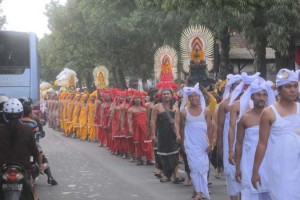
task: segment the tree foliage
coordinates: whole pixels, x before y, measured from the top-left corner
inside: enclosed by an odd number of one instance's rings
[[[1,30],[6,22],[6,18],[3,14],[3,12],[0,6],[0,30]],[[1,5],[3,0],[0,0],[0,5]]]
[[[111,79],[114,86],[125,88],[124,76],[144,78],[153,78],[153,59],[155,51],[161,46],[167,44],[173,47],[179,52],[179,42],[182,31],[190,25],[199,24],[209,27],[221,43],[221,52],[220,77],[224,78],[230,72],[229,63],[230,38],[229,31],[233,29],[243,33],[251,43],[255,53],[255,63],[256,69],[265,73],[265,48],[269,46],[275,49],[280,56],[290,59],[293,55],[295,36],[300,29],[299,11],[300,7],[299,1],[287,0],[190,0],[70,0],[63,6],[54,0],[48,5],[46,13],[49,19],[49,27],[52,33],[41,39],[39,49],[42,68],[42,79],[47,80],[54,80],[56,75],[66,66],[76,70],[81,84],[87,85],[91,89],[93,81],[91,77],[92,69],[100,64],[108,67],[111,73]]]

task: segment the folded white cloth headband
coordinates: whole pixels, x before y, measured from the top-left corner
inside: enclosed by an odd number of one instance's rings
[[[241,97],[240,100],[240,110],[238,118],[238,122],[242,116],[246,111],[249,105],[249,103],[251,99],[251,95],[258,92],[265,91],[267,92],[268,98],[268,105],[270,105],[276,102],[276,101],[273,90],[272,89],[273,82],[269,81],[265,81],[264,79],[260,77],[251,83],[250,85]]]
[[[254,74],[249,76],[247,73],[243,72],[242,75],[242,82],[232,91],[231,98],[229,102],[229,105],[231,105],[242,92],[244,88],[244,85],[246,85],[250,84],[259,77],[260,73],[261,72],[257,72]]]
[[[200,102],[203,113],[204,112],[206,107],[205,100],[203,94],[199,88],[199,83],[198,83],[193,87],[184,87],[183,90],[183,101],[180,107],[180,110],[182,110],[185,106],[187,99],[187,97],[194,93],[197,93],[200,97]]]
[[[277,73],[276,78],[276,86],[278,87],[286,84],[290,82],[298,82],[299,80],[299,73],[298,69],[297,72],[296,72],[292,70],[287,69],[283,68],[285,69],[282,69]]]
[[[227,74],[227,80],[228,80],[225,87],[223,96],[223,100],[227,99],[230,94],[230,90],[232,85],[237,82],[242,80],[243,78],[241,77],[243,76],[238,74],[236,75],[229,74],[228,76]]]

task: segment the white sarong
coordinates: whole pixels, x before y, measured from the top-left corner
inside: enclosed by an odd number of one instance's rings
[[[282,118],[273,105],[271,107],[275,114],[276,118],[271,127],[270,136],[268,142],[267,152],[266,156],[269,175],[270,192],[271,194],[272,200],[300,200],[300,107],[298,102],[297,104],[297,113],[283,117]]]
[[[189,114],[188,110],[189,109],[185,108],[187,113],[184,132],[184,144],[185,150],[187,157],[188,163],[190,168],[192,181],[196,192],[201,192],[205,198],[209,199],[208,185],[207,174],[209,170],[209,161],[208,154],[205,152],[208,147],[207,130],[207,124],[204,115],[203,111],[199,116],[195,117]]]
[[[228,138],[229,132],[229,128],[230,112],[226,113],[225,118],[223,133],[223,156],[224,174],[226,175],[227,191],[228,195],[231,196],[236,196],[240,193],[241,189],[240,184],[236,181],[235,177],[235,173],[236,171],[235,166],[230,164],[228,160],[229,156],[229,147]]]
[[[245,134],[243,142],[243,148],[241,160],[242,188],[241,194],[243,200],[270,200],[269,188],[269,184],[268,173],[266,167],[266,163],[264,158],[263,160],[260,167],[259,172],[261,179],[262,184],[258,187],[258,190],[252,187],[251,180],[252,171],[253,167],[255,154],[257,146],[259,139],[259,126],[257,125],[245,129]]]

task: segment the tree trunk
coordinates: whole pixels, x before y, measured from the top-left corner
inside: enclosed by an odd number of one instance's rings
[[[118,67],[118,72],[120,84],[120,87],[122,90],[127,89],[126,80],[125,82],[124,71],[123,73],[122,67]]]
[[[95,87],[93,82],[93,78],[92,74],[93,76],[92,72],[91,72],[87,74],[86,81],[87,90],[90,92],[94,91],[95,89]]]
[[[147,78],[143,77],[145,78],[142,78],[143,90],[145,91],[149,91],[149,86],[148,85]]]
[[[266,78],[267,71],[266,68],[266,53],[267,41],[265,37],[261,37],[260,39],[256,41],[256,45],[255,43],[253,50],[254,48],[254,65],[255,71],[257,71],[261,73],[260,76],[264,78]]]
[[[221,79],[226,79],[227,74],[232,73],[233,73],[229,66],[229,60],[230,42],[230,37],[228,29],[228,27],[225,27],[221,33],[219,38],[221,43],[220,60],[219,75],[220,80]]]
[[[291,70],[295,70],[295,45],[291,44],[289,50],[289,55],[284,56],[282,55],[277,51],[275,53],[275,59],[277,73],[280,69],[284,68],[291,69]]]
[[[258,8],[255,14],[255,17],[252,23],[253,23],[253,33],[249,33],[253,35],[253,40],[254,60],[254,65],[255,71],[261,72],[260,76],[264,78],[266,78],[266,72],[267,74],[266,65],[266,56],[267,38],[267,34],[265,30],[266,25],[266,21],[265,10],[259,7]]]
[[[118,81],[116,67],[112,67],[112,74],[114,81],[111,86],[114,87],[118,87],[119,83],[118,85]]]

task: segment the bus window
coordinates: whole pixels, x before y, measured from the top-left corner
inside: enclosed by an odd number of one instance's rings
[[[0,33],[0,74],[20,74],[24,73],[25,68],[29,68],[30,67],[29,44],[28,34],[20,34],[12,32],[7,32],[3,31],[1,32]]]

